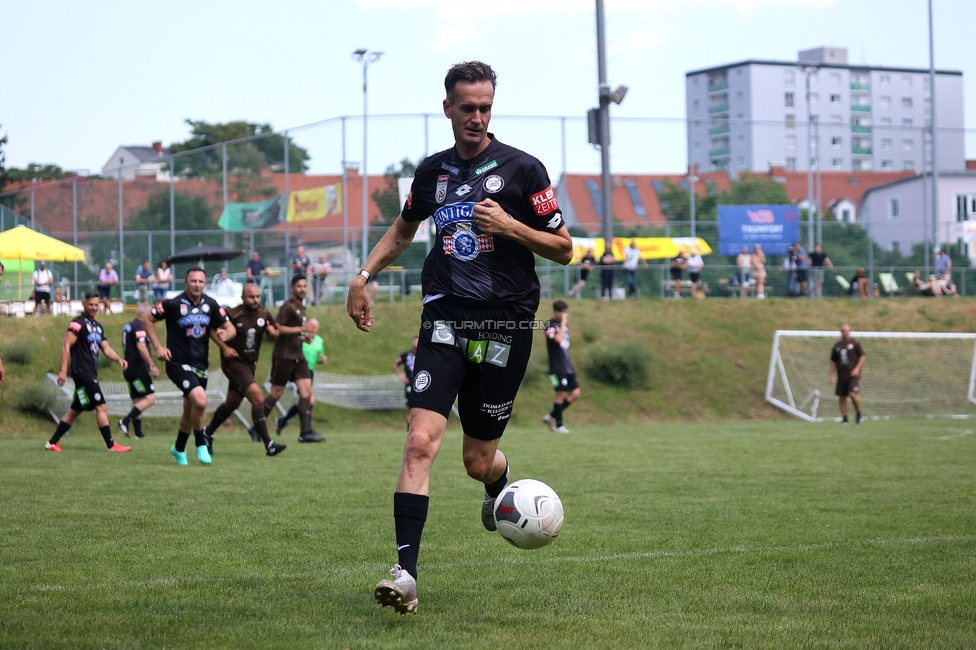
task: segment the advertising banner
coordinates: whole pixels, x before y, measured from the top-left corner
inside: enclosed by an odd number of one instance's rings
[[[341,183],[324,187],[290,192],[286,220],[290,223],[316,220],[333,215],[342,214],[342,192]]]
[[[742,246],[747,246],[751,252],[755,244],[760,244],[766,254],[785,255],[788,247],[799,239],[799,209],[793,205],[740,205],[728,206],[718,205],[719,251],[721,255],[734,256],[740,254]]]
[[[641,258],[646,260],[669,259],[675,257],[681,252],[689,253],[695,251],[702,255],[710,254],[712,250],[708,244],[702,238],[684,237],[673,238],[613,238],[611,245],[611,252],[617,261],[622,261],[625,257],[624,250],[634,241],[641,253]],[[570,264],[578,264],[580,260],[588,250],[592,250],[597,260],[603,255],[604,247],[604,238],[589,238],[573,237],[574,257]]]
[[[218,222],[220,228],[230,231],[245,231],[264,228],[269,228],[281,222],[281,196],[264,201],[253,203],[228,203],[225,207]]]

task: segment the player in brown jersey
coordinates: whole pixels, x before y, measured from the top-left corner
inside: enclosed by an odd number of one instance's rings
[[[848,413],[847,398],[849,397],[856,410],[856,423],[860,424],[863,420],[859,388],[859,382],[861,375],[861,370],[866,360],[866,356],[859,342],[850,336],[851,330],[850,325],[844,324],[840,329],[841,339],[835,343],[831,351],[829,371],[829,379],[832,384],[836,373],[837,381],[835,392],[839,399],[839,407],[841,412],[843,425],[848,423]]]
[[[297,274],[291,280],[291,297],[281,306],[276,321],[279,335],[274,348],[271,370],[271,389],[265,401],[265,414],[269,414],[282,394],[285,386],[289,381],[294,382],[299,392],[298,411],[301,429],[298,441],[303,443],[320,442],[324,441],[324,437],[313,431],[311,427],[312,408],[311,403],[311,374],[302,347],[306,333],[311,330],[303,301],[307,291],[307,281],[305,275]]]
[[[235,337],[226,341],[215,340],[221,351],[221,368],[228,380],[228,391],[225,401],[217,408],[205,429],[205,436],[210,454],[213,455],[213,433],[239,406],[246,396],[251,405],[252,428],[264,444],[267,456],[274,456],[286,449],[287,445],[276,443],[270,437],[267,430],[263,391],[255,379],[254,373],[264,334],[274,337],[278,334],[274,319],[266,309],[260,306],[260,288],[253,284],[245,284],[242,291],[242,304],[226,312],[236,331]]]

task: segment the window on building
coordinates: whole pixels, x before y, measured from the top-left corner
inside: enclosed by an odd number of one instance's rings
[[[890,117],[883,117],[881,118],[880,119],[880,124],[883,125],[892,125],[892,118]]]
[[[891,96],[881,96],[879,104],[883,108],[890,108],[891,104]]]
[[[899,199],[897,198],[891,198],[889,204],[889,217],[893,219],[899,217],[900,208]]]
[[[633,206],[636,217],[645,218],[649,215],[648,214],[638,191],[637,182],[633,179],[625,179],[623,183],[627,191]]]
[[[693,108],[697,110],[699,107],[699,101],[698,99],[694,99],[693,102]]]
[[[743,135],[739,135],[737,138],[737,142],[739,145],[743,145],[744,143],[744,137]]]
[[[693,147],[695,152],[699,152],[701,147],[700,146],[700,142],[694,142]]]
[[[600,189],[595,179],[586,179],[585,183],[596,212],[597,216],[602,219],[603,215],[602,200]]]
[[[784,98],[784,103],[785,107],[789,107],[790,108],[794,107],[794,92],[786,92]]]
[[[789,134],[785,136],[785,147],[787,153],[796,153],[797,149],[797,136]]]
[[[837,85],[841,84],[841,74],[835,71],[830,73],[830,80],[832,84]]]
[[[812,91],[809,95],[809,101],[811,105],[816,104],[818,104],[819,100],[819,93],[813,92]]]
[[[902,122],[902,126],[905,127],[912,127],[913,125],[913,120],[910,118],[903,118]]]
[[[930,87],[930,77],[927,75],[923,77],[923,88],[927,91]]]
[[[840,115],[833,114],[832,116],[831,114],[831,122],[837,124],[842,124],[843,122],[843,117]]]
[[[792,114],[786,114],[785,117],[785,128],[789,130],[795,129],[795,116]]]
[[[832,161],[832,168],[836,170],[839,170],[843,168],[843,159],[841,158],[833,158]]]
[[[892,170],[893,168],[893,161],[891,160],[882,160],[881,165],[881,169],[884,170]]]
[[[899,240],[892,240],[891,245],[893,254],[901,255],[901,248]]]
[[[841,148],[842,144],[842,137],[837,136],[831,138],[831,145],[834,149],[838,149]]]
[[[784,72],[784,82],[786,86],[793,86],[795,82],[795,71],[791,69],[786,69]]]
[[[850,222],[851,220],[851,212],[849,208],[845,208],[845,209],[841,211],[841,220],[844,222]]]
[[[882,86],[886,86],[890,85],[890,74],[879,74],[879,84]]]
[[[905,160],[903,163],[903,170],[908,171],[914,171],[915,169],[915,164],[913,160]]]
[[[912,97],[902,97],[901,102],[902,107],[905,108],[912,108],[913,106],[913,101]]]
[[[864,168],[864,160],[859,158],[855,158],[852,162],[852,170],[857,171],[862,171]]]
[[[903,151],[914,151],[914,139],[903,139]]]
[[[881,138],[881,148],[883,151],[887,151],[891,149],[892,145],[892,138]]]
[[[912,87],[912,76],[904,73],[901,77],[901,82],[903,87],[910,88]]]
[[[693,78],[692,76],[692,83],[694,86],[698,86],[699,81],[699,77],[698,76],[694,76]]]
[[[839,94],[831,94],[830,97],[830,103],[835,105],[839,105],[841,101],[841,95]]]
[[[924,116],[931,116],[931,97],[924,97]]]
[[[786,170],[791,172],[796,171],[796,157],[786,157]]]

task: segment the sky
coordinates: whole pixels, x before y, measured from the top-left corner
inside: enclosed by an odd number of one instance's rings
[[[287,130],[311,154],[311,172],[338,173],[343,161],[362,161],[363,68],[350,54],[361,47],[384,53],[368,70],[367,171],[374,174],[407,157],[414,161],[452,144],[449,125],[441,112],[444,73],[455,62],[478,59],[490,63],[499,75],[491,129],[499,139],[540,157],[555,180],[561,171],[588,173],[600,171],[600,153],[586,142],[585,113],[597,103],[597,42],[594,0],[496,0],[466,3],[455,0],[202,0],[153,3],[107,0],[0,0],[0,59],[6,63],[0,88],[0,134],[7,134],[6,166],[23,167],[34,161],[98,174],[118,145],[182,142],[190,135],[185,119],[219,122],[246,120]],[[926,0],[604,0],[609,86],[628,85],[629,93],[611,115],[632,120],[614,125],[610,167],[616,172],[680,172],[685,169],[684,76],[688,71],[749,59],[796,61],[798,50],[826,45],[848,47],[850,63],[925,68],[929,65]],[[933,0],[936,67],[963,72],[968,159],[976,158],[976,50],[972,37],[976,8],[974,0]]]

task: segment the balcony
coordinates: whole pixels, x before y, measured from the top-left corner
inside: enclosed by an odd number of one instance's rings
[[[857,112],[870,113],[871,109],[870,105],[856,104],[851,104],[851,112]]]
[[[868,91],[871,89],[871,85],[868,83],[858,83],[852,82],[850,85],[850,90],[857,91]]]
[[[711,136],[729,133],[730,131],[730,125],[726,124],[709,128],[709,135]]]
[[[721,81],[708,86],[708,92],[717,92],[729,89],[728,88],[728,81]]]
[[[709,114],[726,113],[729,111],[729,105],[730,104],[726,103],[710,106],[709,106],[708,110]]]
[[[864,147],[852,146],[852,154],[857,155],[872,155],[872,147]]]
[[[851,133],[868,134],[872,134],[872,126],[866,125],[851,125]]]
[[[711,149],[709,153],[711,158],[726,157],[730,155],[730,147],[720,147],[722,148]]]

